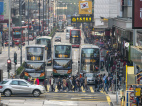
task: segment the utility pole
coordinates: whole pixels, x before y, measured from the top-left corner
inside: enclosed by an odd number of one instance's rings
[[[28,1],[28,46],[29,44],[29,0]]]
[[[40,34],[40,0],[39,1],[39,36]]]
[[[21,19],[21,11],[22,13],[21,9],[22,10],[21,8],[22,4],[21,6],[22,2],[21,1],[23,0],[19,0],[19,4],[20,10],[19,15],[20,13],[20,25],[21,29],[20,27],[21,37],[21,42],[20,43],[21,47],[20,45],[21,49],[20,47],[21,51],[20,60],[20,64],[22,67],[22,32]]]
[[[10,23],[11,11],[11,0],[9,0],[9,40],[8,53],[8,57],[10,61]],[[9,74],[9,70],[11,69],[7,68],[8,76],[8,78],[10,78]]]
[[[44,0],[43,1],[43,36],[44,34]]]

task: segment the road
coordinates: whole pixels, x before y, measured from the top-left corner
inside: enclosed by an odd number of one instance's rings
[[[51,92],[50,85],[47,85],[48,89],[47,93],[43,94],[42,93],[40,97],[34,97],[31,95],[13,95],[10,97],[4,97],[2,94],[2,103],[8,104],[10,106],[49,106],[84,106],[88,105],[93,106],[109,106],[108,98],[102,91],[100,92],[94,92],[94,85],[88,85],[88,89],[86,92],[82,87],[80,92],[72,92],[74,91],[68,92],[59,91],[57,90],[57,86],[55,83],[55,92]],[[7,78],[7,75],[6,64],[8,56],[8,49],[6,46],[3,50],[2,56],[1,54],[0,57],[0,69],[1,67],[4,71],[4,78]],[[78,71],[78,64],[79,52],[79,48],[73,48],[72,53],[73,64],[72,65],[73,70],[72,75],[76,75],[76,74]],[[10,57],[12,61],[12,68],[11,73],[14,73],[14,65],[13,60],[15,50],[16,51],[18,55],[18,62],[17,66],[21,65],[20,64],[20,49],[19,51],[17,47],[10,49]],[[52,52],[53,54],[53,50],[54,40],[55,36],[61,36],[61,42],[66,43],[70,42],[69,41],[68,39],[67,41],[65,37],[66,33],[64,32],[56,32],[52,42]],[[46,70],[48,71],[47,77],[48,76],[50,76],[52,71],[52,66],[48,66]],[[24,60],[25,53],[25,49],[23,46],[23,62],[25,59]],[[84,44],[84,37],[82,33],[82,39],[81,44]],[[35,43],[35,41],[30,41],[30,45],[34,45]]]

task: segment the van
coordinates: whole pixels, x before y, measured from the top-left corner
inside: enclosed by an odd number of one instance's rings
[[[70,29],[74,29],[75,28],[71,26],[67,26],[66,29],[66,39],[67,41],[70,37]]]

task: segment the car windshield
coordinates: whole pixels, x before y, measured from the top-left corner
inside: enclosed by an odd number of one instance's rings
[[[2,81],[1,84],[5,84],[9,81]]]
[[[93,73],[87,73],[86,76],[89,77],[93,77],[94,76]]]

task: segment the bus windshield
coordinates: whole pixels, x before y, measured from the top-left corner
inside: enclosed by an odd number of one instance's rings
[[[71,30],[71,36],[78,35],[80,36],[80,30]]]
[[[25,72],[29,72],[33,73],[34,72],[42,72],[40,73],[44,72],[44,63],[29,63],[31,62],[27,63],[26,61],[25,66]]]
[[[46,45],[47,46],[51,46],[51,41],[48,39],[37,39],[37,44]]]
[[[35,61],[33,60],[39,61],[43,60],[43,56],[44,48],[36,47],[29,47],[26,49],[27,55],[27,60],[32,60]]]
[[[56,45],[55,48],[55,57],[58,58],[70,58],[71,52],[71,46],[63,45],[58,45],[60,46]]]
[[[90,48],[83,48],[81,52],[81,57],[84,58],[84,57],[87,58],[94,57],[92,58],[96,57],[99,57],[99,49],[97,48],[92,48],[94,49]]]
[[[72,65],[72,61],[70,60],[54,60],[53,63],[54,61],[53,65],[54,63],[53,68],[56,69],[60,69],[58,70],[62,69],[63,70],[64,69],[69,70],[67,69],[71,69]]]

